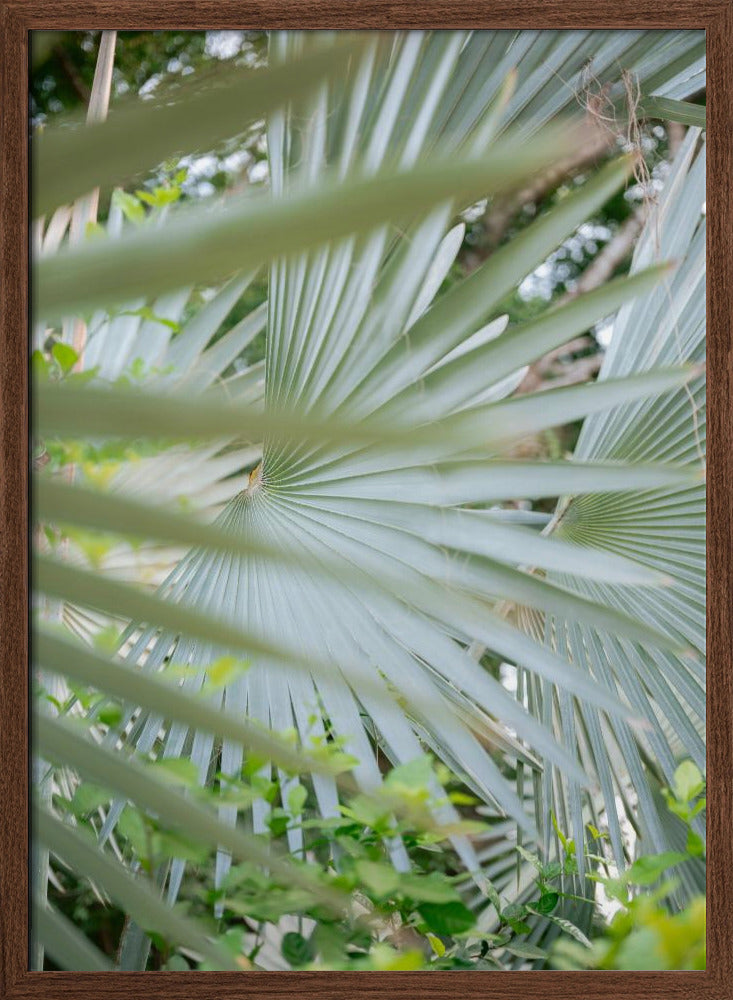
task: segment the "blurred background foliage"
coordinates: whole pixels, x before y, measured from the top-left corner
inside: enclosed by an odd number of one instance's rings
[[[640,183],[614,194],[594,217],[579,227],[501,306],[511,322],[530,319],[552,303],[628,271],[633,246],[646,216],[645,193]],[[160,96],[189,76],[212,80],[223,63],[251,68],[262,65],[266,58],[267,33],[258,31],[158,32],[118,32],[113,81],[113,97],[138,94],[142,99]],[[527,188],[496,204],[480,202],[465,212],[466,230],[462,247],[442,287],[443,291],[471,272],[542,213],[560,201],[603,162],[630,146],[619,131],[553,168]],[[91,90],[100,32],[59,32],[38,46],[41,52],[31,74],[31,115],[36,126],[86,106]],[[197,199],[266,181],[267,165],[263,122],[246,137],[230,141],[224,148],[182,157],[148,179],[144,187],[150,191],[178,176],[181,199]],[[524,387],[528,391],[550,380],[569,385],[597,372],[608,329],[592,329],[533,368]],[[639,139],[652,184],[660,189],[670,160],[680,143],[685,129],[676,122],[644,121]],[[218,331],[221,338],[267,296],[264,273],[248,290]],[[578,425],[546,432],[536,444],[540,453],[553,456],[574,446]],[[248,346],[243,359],[248,365],[264,357],[264,332]],[[704,104],[704,92],[695,99]],[[106,218],[102,204],[100,219]]]

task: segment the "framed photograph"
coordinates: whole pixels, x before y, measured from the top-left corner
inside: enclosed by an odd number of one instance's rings
[[[731,589],[731,169],[733,8],[728,0],[653,6],[619,0],[611,12],[582,2],[478,3],[129,3],[2,1],[1,424],[2,792],[2,996],[15,997],[397,996],[727,998],[733,987]]]

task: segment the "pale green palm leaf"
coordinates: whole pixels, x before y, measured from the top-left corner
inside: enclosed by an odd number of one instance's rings
[[[426,504],[426,518],[444,506],[522,495],[512,464],[456,461],[450,471],[462,486],[454,498],[435,490],[430,469],[445,455],[445,445],[424,446],[411,461],[416,478],[403,496],[406,456],[383,448],[307,447],[274,441],[265,445],[261,479],[221,516],[227,530],[284,548],[300,547],[313,561],[342,559],[371,576],[402,574],[409,603],[320,577],[313,569],[286,570],[256,557],[195,553],[176,570],[175,598],[221,619],[247,623],[255,632],[331,664],[331,676],[308,677],[289,667],[257,662],[236,687],[222,696],[222,703],[276,729],[296,728],[303,743],[325,732],[322,718],[360,761],[355,777],[367,788],[380,781],[369,738],[375,731],[390,759],[401,763],[419,752],[418,734],[428,736],[432,745],[482,797],[527,826],[524,810],[471,730],[486,731],[486,715],[502,722],[506,699],[463,649],[475,638],[548,678],[571,677],[562,658],[545,659],[540,648],[489,611],[489,604],[507,592],[545,609],[555,599],[568,606],[573,598],[529,577],[474,558],[450,558],[465,545],[456,523],[446,517],[440,548],[419,538],[424,520],[414,501]],[[461,410],[463,422],[479,419],[471,404],[483,385],[465,384],[467,360],[482,364],[496,382],[558,344],[612,310],[634,292],[633,283],[580,301],[556,322],[549,318],[541,329],[513,329],[424,376],[488,320],[504,296],[620,184],[624,168],[612,167],[528,231],[514,248],[497,254],[479,273],[417,318],[415,308],[441,247],[452,212],[449,205],[431,214],[400,243],[388,228],[272,265],[270,293],[266,395],[269,404],[351,419],[379,413],[437,420]],[[324,89],[313,98],[304,135],[276,117],[269,132],[273,191],[317,183],[331,147],[338,151],[342,171],[357,163],[366,173],[380,168],[389,146],[389,157],[408,167],[428,141],[428,119],[408,120],[396,131],[404,103],[440,104],[436,86],[447,88],[460,51],[458,40],[409,36],[397,44],[382,73],[367,58],[348,97],[367,125],[339,145],[333,134],[340,118],[329,111],[330,93]],[[526,432],[617,401],[598,393],[560,395],[556,414],[548,397],[536,411],[522,401],[510,423]],[[217,653],[211,647],[148,630],[133,644],[132,656],[145,649],[149,669],[169,657],[204,668]],[[343,665],[360,660],[375,665],[374,680],[384,679],[405,698],[431,684],[441,709],[427,718],[416,705],[404,715],[379,696]],[[482,123],[455,113],[441,128],[442,141],[462,146]],[[526,715],[514,713],[514,725],[531,746],[567,762]],[[556,481],[538,468],[534,495],[550,495],[583,470],[558,467]],[[205,781],[214,739],[194,737],[190,752]],[[324,778],[316,789],[322,811],[332,814],[337,807],[336,787]],[[241,768],[242,748],[224,741],[221,752],[225,771]],[[157,734],[157,720],[133,731],[139,750],[149,750]],[[163,753],[180,754],[186,742],[186,727],[172,727]],[[618,468],[618,490],[633,488],[635,470]],[[287,150],[298,134],[298,169],[289,168]],[[398,520],[408,493],[412,502],[409,527]],[[255,829],[264,829],[266,805],[255,807]],[[576,611],[578,619],[605,613],[586,606]],[[593,491],[601,473],[595,469],[585,488]],[[441,577],[455,594],[435,591]],[[395,471],[375,495],[386,469]],[[226,857],[221,855],[218,876],[226,871]],[[423,416],[421,399],[432,402]],[[492,404],[484,412],[491,427]]]
[[[549,576],[590,598],[663,625],[687,651],[682,655],[625,642],[617,636],[598,632],[586,623],[570,623],[557,616],[536,624],[551,645],[612,690],[622,691],[636,715],[646,720],[646,729],[632,729],[621,720],[606,719],[589,706],[572,702],[546,683],[527,679],[530,711],[577,739],[584,768],[596,775],[600,794],[595,806],[609,826],[616,863],[624,864],[624,843],[617,815],[621,800],[647,851],[666,849],[667,833],[648,785],[647,768],[668,784],[680,759],[691,758],[705,771],[705,489],[704,485],[705,381],[700,375],[682,392],[620,408],[603,420],[592,416],[585,421],[575,453],[578,460],[684,461],[703,469],[698,483],[682,488],[564,498],[550,528],[551,536],[629,556],[667,576],[669,585],[653,593],[626,585],[582,581],[553,573]],[[705,351],[705,152],[696,129],[690,130],[635,252],[632,273],[660,256],[675,256],[681,263],[673,278],[618,314],[600,380],[634,371],[649,371],[672,360],[703,363]],[[588,817],[578,786],[558,775],[551,792],[549,771],[537,817],[545,817],[544,846],[549,849],[552,830],[546,818],[552,807],[579,841],[583,836],[582,822]]]
[[[604,628],[643,656],[672,656],[685,635],[614,597],[619,577],[644,585],[648,609],[660,606],[659,572],[651,557],[640,570],[631,545],[605,559],[602,539],[584,565],[581,547],[558,537],[541,538],[512,522],[512,513],[462,509],[467,505],[570,492],[608,502],[653,489],[674,497],[697,477],[695,456],[684,451],[640,456],[601,451],[545,466],[508,460],[500,453],[512,438],[591,414],[659,406],[676,427],[674,403],[691,376],[675,353],[642,377],[636,365],[599,384],[503,402],[522,368],[638,295],[645,304],[661,273],[650,269],[534,322],[502,331],[501,300],[621,186],[629,168],[623,161],[606,167],[448,294],[433,299],[458,247],[447,178],[419,190],[406,232],[389,225],[387,209],[338,240],[298,238],[291,253],[282,224],[262,250],[273,262],[270,269],[265,382],[259,370],[228,382],[232,394],[259,414],[263,388],[267,416],[284,412],[346,428],[341,441],[302,440],[296,426],[265,437],[262,471],[245,483],[247,428],[243,423],[233,453],[220,451],[235,435],[230,418],[193,461],[192,476],[205,469],[199,506],[211,509],[228,500],[214,528],[239,540],[228,552],[208,537],[176,566],[159,591],[169,610],[151,600],[125,634],[125,658],[153,674],[171,660],[198,669],[184,680],[184,694],[199,693],[209,664],[227,650],[257,644],[249,672],[212,698],[211,706],[279,730],[294,729],[303,748],[314,738],[337,737],[359,759],[354,778],[366,790],[381,783],[375,742],[394,764],[411,760],[428,744],[495,811],[535,835],[533,818],[482,741],[496,742],[525,760],[540,782],[557,766],[581,786],[589,760],[573,765],[575,731],[530,703],[523,707],[470,656],[476,641],[527,672],[535,691],[571,689],[623,731],[642,705],[624,689],[610,697],[602,678],[584,675],[564,645],[552,650],[499,615],[504,598],[571,622],[567,629]],[[388,47],[369,43],[342,84],[314,89],[303,103],[270,116],[269,149],[273,200],[307,213],[309,192],[327,193],[335,220],[340,188],[326,189],[323,177],[368,179],[395,170],[398,184],[419,174],[432,148],[469,170],[505,149],[494,139],[507,123],[527,138],[560,112],[574,107],[589,55],[598,59],[594,72],[620,98],[619,66],[631,67],[654,94],[684,99],[700,88],[700,39],[692,33],[666,35],[662,53],[655,33],[608,33],[600,45],[592,32],[514,34],[399,34]],[[114,378],[141,350],[160,376],[148,384],[170,394],[203,392],[240,353],[265,310],[208,346],[248,280],[236,278],[175,338],[165,324],[128,323],[101,315],[89,343]],[[184,719],[165,724],[163,756],[190,756],[203,785],[218,754],[223,773],[238,774],[247,751],[239,741],[197,729]],[[172,290],[170,273],[154,267],[123,282],[125,294],[159,295],[154,309],[177,323],[188,294]],[[80,253],[51,268],[50,315],[92,300],[94,294],[60,280],[84,258]],[[73,589],[83,603],[110,614],[124,591],[93,591],[92,579],[57,572],[54,594]],[[422,436],[417,444],[350,441],[348,430],[366,417]],[[142,754],[154,749],[163,720],[142,703],[123,739]],[[125,469],[117,484],[129,494],[155,495],[156,458],[143,473]],[[340,800],[332,777],[312,775],[320,812],[335,816]],[[322,40],[290,35],[274,40],[276,58],[288,59]],[[220,277],[241,263],[242,253],[230,238],[215,262]],[[523,571],[530,549],[558,579],[561,587]],[[111,243],[98,269],[108,283],[123,257]],[[457,837],[454,844],[469,868],[479,866],[472,846]],[[265,831],[268,805],[253,806],[254,831]],[[175,862],[167,891],[175,899],[184,867]],[[226,874],[230,856],[224,847],[217,858],[217,884]],[[185,527],[173,528],[159,537],[186,544]],[[543,161],[531,160],[516,159],[517,179]],[[186,449],[163,454],[172,475]],[[407,863],[401,844],[389,845],[396,866]],[[220,820],[234,828],[238,812],[226,806]],[[513,65],[519,71],[513,97],[505,81]],[[300,832],[289,831],[290,848],[301,848]],[[120,812],[116,806],[107,817],[106,837]],[[123,732],[111,730],[105,742],[113,747]]]

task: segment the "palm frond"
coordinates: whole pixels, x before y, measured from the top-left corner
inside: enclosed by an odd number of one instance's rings
[[[702,650],[704,515],[701,473],[704,224],[700,223],[704,158],[691,131],[635,256],[632,274],[525,324],[508,325],[501,305],[520,282],[624,184],[629,158],[610,163],[444,295],[438,292],[463,236],[454,216],[471,198],[492,195],[551,160],[558,141],[543,128],[601,90],[620,118],[626,86],[621,68],[634,75],[644,95],[679,101],[694,96],[704,80],[704,39],[691,32],[437,32],[396,34],[388,45],[368,37],[335,85],[329,79],[329,39],[292,34],[273,37],[272,64],[314,68],[298,100],[278,92],[267,105],[271,194],[231,209],[174,212],[157,228],[51,254],[38,265],[42,313],[52,319],[92,309],[85,363],[98,371],[92,387],[41,387],[38,414],[45,427],[86,436],[149,434],[184,442],[118,472],[119,500],[79,491],[79,510],[61,488],[39,494],[50,517],[193,548],[172,566],[155,596],[73,565],[42,559],[37,582],[49,595],[131,622],[122,638],[117,693],[139,665],[150,704],[127,697],[123,723],[106,734],[98,759],[59,723],[46,719],[44,752],[110,783],[122,797],[108,814],[101,837],[110,836],[127,795],[162,808],[146,775],[118,751],[191,758],[203,785],[216,755],[224,775],[238,775],[251,749],[242,730],[212,731],[212,711],[281,733],[293,729],[304,757],[315,740],[334,739],[358,760],[353,780],[368,792],[381,784],[380,759],[404,764],[428,747],[472,789],[490,813],[551,853],[550,811],[583,844],[585,817],[605,808],[618,863],[624,852],[614,801],[637,795],[643,835],[664,844],[645,768],[668,780],[678,751],[701,758],[702,667],[686,653]],[[599,382],[508,399],[527,365],[620,307],[612,343]],[[532,464],[504,454],[517,437],[585,417],[574,460]],[[257,850],[238,826],[238,809],[223,804],[218,818],[194,813],[201,835],[217,846],[216,885],[225,878],[233,851]],[[248,656],[252,666],[195,714],[190,706],[213,662],[231,651]],[[566,496],[550,527],[539,537],[490,502]],[[268,300],[217,341],[216,334],[261,265],[269,262]],[[161,718],[155,676],[170,660],[188,668],[176,717]],[[488,841],[484,852],[458,837],[454,846],[468,868],[506,871],[507,839]],[[252,273],[236,275],[177,333],[195,281],[221,281],[239,267]],[[518,669],[516,698],[473,655],[478,645]],[[339,789],[333,775],[314,772],[311,783],[322,815],[339,815]],[[267,362],[231,375],[230,366],[264,326]],[[139,500],[169,500],[188,492],[202,518],[192,523]],[[108,388],[139,357],[149,372],[138,395]],[[169,901],[177,896],[185,862],[177,860],[167,876]],[[289,782],[273,746],[261,771]],[[171,791],[165,805],[181,821],[188,817],[186,800]],[[265,831],[269,803],[252,807],[253,832]],[[44,665],[63,674],[69,657],[47,649]],[[61,215],[46,236],[51,250],[64,240]],[[114,552],[122,577],[135,565],[127,549]],[[400,844],[389,844],[395,866],[408,863]],[[504,615],[508,601],[522,609],[517,622]],[[288,835],[292,850],[303,846],[297,829]],[[108,229],[123,228],[113,209]],[[671,279],[668,261],[682,260]]]
[[[586,419],[574,454],[577,460],[645,461],[653,458],[695,464],[702,474],[687,487],[612,494],[600,490],[594,495],[564,497],[550,527],[551,536],[617,554],[627,554],[666,576],[666,586],[653,592],[628,585],[575,580],[564,574],[550,573],[550,577],[593,600],[634,613],[641,620],[662,624],[686,652],[676,653],[629,643],[620,637],[558,616],[529,620],[534,629],[544,632],[546,642],[611,690],[617,691],[646,726],[641,729],[610,719],[547,684],[526,679],[529,710],[558,731],[565,730],[580,749],[579,760],[596,779],[600,793],[594,808],[602,811],[610,830],[617,865],[624,865],[623,841],[618,818],[620,800],[626,803],[626,818],[636,826],[645,850],[662,851],[669,841],[651,792],[647,772],[669,784],[679,758],[688,757],[705,769],[705,704],[704,671],[705,635],[705,382],[701,374],[684,389],[662,398],[622,406],[606,417]],[[601,382],[632,372],[650,371],[671,361],[703,363],[705,350],[705,157],[698,130],[690,129],[634,254],[632,273],[661,257],[675,257],[680,263],[674,276],[650,294],[620,310],[599,378]],[[564,817],[580,842],[586,817],[579,788],[560,774],[547,774],[537,822],[545,816],[544,841],[547,850],[552,832],[546,818],[551,810]]]

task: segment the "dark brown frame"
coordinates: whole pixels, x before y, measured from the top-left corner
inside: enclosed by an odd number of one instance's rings
[[[407,0],[121,0],[0,0],[2,93],[0,107],[3,154],[0,172],[0,253],[3,267],[0,289],[0,632],[2,638],[0,756],[0,943],[2,997],[35,998],[148,996],[182,998],[286,997],[302,994],[321,1000],[361,996],[397,996],[411,990],[428,1000],[456,997],[581,997],[587,1000],[682,998],[715,1000],[733,996],[733,689],[731,568],[733,448],[731,400],[733,289],[733,198],[731,140],[733,129],[733,0],[616,0],[611,6],[587,0],[430,0],[414,5]],[[165,29],[174,25],[180,29],[251,28],[695,28],[707,31],[708,77],[708,237],[709,449],[708,552],[711,582],[708,607],[710,658],[708,740],[708,963],[706,972],[364,973],[92,973],[28,971],[28,576],[29,498],[27,325],[29,300],[28,265],[28,32],[32,29]]]

